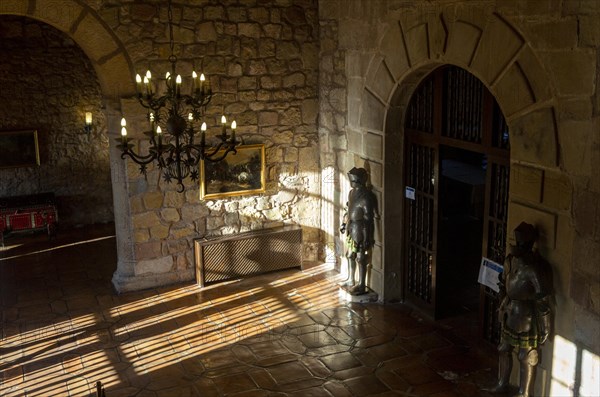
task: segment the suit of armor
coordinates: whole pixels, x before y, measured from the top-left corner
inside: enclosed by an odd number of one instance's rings
[[[352,189],[349,193],[346,212],[341,229],[341,233],[347,233],[346,243],[347,247],[346,254],[349,266],[348,271],[348,278],[346,285],[350,293],[356,295],[362,294],[366,292],[366,271],[368,263],[368,254],[374,243],[374,219],[377,213],[377,203],[375,195],[366,187],[368,174],[364,168],[353,168],[348,174]],[[355,277],[357,262],[358,264],[358,283]]]
[[[523,222],[515,230],[515,237],[517,245],[511,247],[511,253],[507,256],[500,282],[500,301],[499,319],[502,326],[501,342],[498,348],[499,354],[499,380],[493,391],[502,392],[507,391],[512,365],[512,353],[514,349],[518,349],[518,357],[520,364],[520,380],[518,397],[525,397],[533,395],[536,367],[538,363],[538,347],[545,342],[550,332],[550,311],[548,303],[551,288],[548,277],[550,269],[542,258],[532,250],[537,233],[533,226]]]

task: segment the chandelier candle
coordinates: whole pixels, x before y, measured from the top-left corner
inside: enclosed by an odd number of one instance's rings
[[[214,162],[223,160],[229,153],[236,154],[236,148],[241,142],[237,141],[235,136],[236,122],[231,122],[231,136],[227,132],[227,120],[225,116],[221,117],[221,134],[215,135],[216,143],[207,145],[206,138],[207,124],[203,120],[200,130],[200,143],[196,143],[195,139],[197,132],[194,127],[204,116],[213,95],[209,81],[203,73],[192,72],[189,94],[182,88],[183,78],[176,73],[177,58],[174,54],[172,11],[172,5],[170,0],[168,6],[168,23],[171,54],[168,59],[171,65],[171,71],[166,73],[165,80],[166,92],[155,87],[151,72],[148,70],[143,78],[137,73],[135,77],[138,101],[147,112],[147,119],[151,128],[144,133],[149,141],[148,155],[134,152],[134,145],[129,142],[133,139],[127,138],[126,121],[122,118],[122,135],[117,146],[122,152],[121,158],[128,157],[140,166],[140,173],[146,174],[148,164],[155,163],[159,168],[164,180],[168,183],[174,180],[177,184],[179,193],[185,190],[183,180],[188,177],[197,182],[199,176],[198,164],[202,160]],[[165,95],[158,95],[163,91]]]

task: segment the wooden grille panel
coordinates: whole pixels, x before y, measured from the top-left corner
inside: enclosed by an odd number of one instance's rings
[[[504,117],[498,104],[494,100],[492,127],[492,143],[493,147],[501,149],[510,150],[509,134],[508,130],[508,126]]]
[[[195,240],[195,249],[197,276],[197,282],[202,286],[216,282],[290,268],[301,267],[302,261],[302,229],[298,226],[287,226],[285,227],[268,229],[237,234],[237,235]]]
[[[407,117],[407,127],[410,129],[417,130],[422,132],[431,133],[433,132],[433,120],[434,102],[433,97],[434,83],[433,79],[428,79],[422,83],[415,93],[408,108]]]
[[[415,200],[408,200],[408,247],[407,270],[408,290],[426,304],[432,303],[432,275],[434,210],[434,192],[435,150],[430,147],[411,143],[409,149],[409,169],[408,176],[409,184],[415,188]]]
[[[508,166],[492,162],[490,166],[491,179],[490,184],[490,198],[488,211],[489,233],[487,245],[487,257],[501,264],[505,255],[506,241],[506,227],[508,207],[509,171]]]
[[[488,175],[488,182],[490,186],[487,213],[487,241],[485,249],[487,257],[496,262],[502,264],[504,260],[506,248],[508,201],[509,177],[509,166],[491,161],[489,165]],[[487,287],[483,287],[482,330],[484,339],[494,344],[499,343],[500,335],[500,325],[496,314],[499,307],[499,302],[498,293]]]
[[[447,68],[445,72],[444,97],[445,99],[442,135],[448,137],[464,141],[475,143],[481,143],[483,132],[483,100],[484,86],[477,78],[461,68]]]

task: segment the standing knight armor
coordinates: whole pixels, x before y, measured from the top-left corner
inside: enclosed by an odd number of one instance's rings
[[[368,176],[367,171],[363,168],[358,168],[354,167],[348,173],[349,180],[352,188],[349,193],[346,211],[340,231],[347,234],[346,243],[347,247],[346,256],[348,260],[348,279],[345,284],[350,294],[357,295],[366,293],[366,272],[369,256],[368,258],[369,251],[374,244],[374,219],[377,213],[377,201],[373,192],[366,187]],[[358,264],[358,283],[355,277],[357,262]]]
[[[506,257],[504,269],[499,281],[500,293],[500,300],[499,319],[502,327],[500,344],[498,348],[499,354],[499,377],[497,385],[492,391],[499,392],[504,392],[508,389],[510,376],[512,368],[512,358],[513,350],[517,350],[520,367],[519,392],[515,397],[527,397],[533,395],[536,369],[539,359],[538,349],[546,340],[551,330],[551,323],[549,301],[551,288],[550,275],[550,267],[532,247],[538,235],[535,227],[523,221],[514,231],[516,243]]]

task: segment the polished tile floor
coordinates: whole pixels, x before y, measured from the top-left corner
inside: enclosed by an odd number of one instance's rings
[[[338,290],[339,275],[326,265],[317,266],[303,272],[292,270],[202,288],[189,284],[120,295],[114,294],[110,280],[116,263],[115,242],[110,225],[90,227],[71,234],[63,232],[52,242],[42,235],[8,238],[0,252],[0,304],[2,325],[0,331],[0,396],[93,396],[96,381],[102,381],[107,397],[136,396],[303,396],[488,396],[481,388],[493,383],[495,375],[495,351],[476,342],[476,320],[465,316],[432,324],[402,305],[360,304],[344,302]]]

